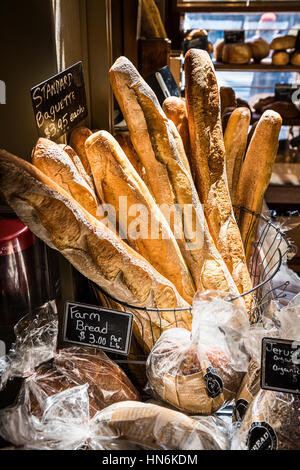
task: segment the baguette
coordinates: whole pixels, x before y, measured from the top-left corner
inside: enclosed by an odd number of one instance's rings
[[[52,248],[59,250],[76,269],[111,295],[121,301],[140,307],[170,309],[177,308],[185,308],[189,306],[180,296],[173,285],[156,271],[146,260],[127,245],[112,231],[82,208],[71,196],[37,168],[25,161],[2,150],[0,150],[0,185],[7,202],[14,210],[23,223],[28,226],[33,233]],[[161,320],[156,312],[150,312],[136,311],[133,331],[140,343],[149,351],[163,329],[175,326],[174,312],[161,311]],[[179,311],[177,315],[177,321],[189,330],[191,321],[189,312]]]
[[[81,176],[87,183],[91,189],[95,192],[94,184],[93,180],[89,177],[84,168],[80,158],[79,157],[75,151],[71,146],[63,144],[58,144],[60,148],[61,148],[68,154],[78,171]]]
[[[69,143],[71,147],[72,147],[77,154],[79,156],[84,168],[89,177],[93,177],[91,171],[87,157],[85,153],[85,149],[84,144],[87,138],[92,134],[91,130],[85,127],[77,127],[79,128],[75,128],[71,134]]]
[[[226,170],[229,190],[232,203],[235,204],[235,197],[240,171],[247,144],[247,138],[251,116],[250,110],[248,108],[240,107],[233,111],[229,119],[224,136],[224,142],[226,154]]]
[[[115,208],[119,232],[122,233],[128,244],[144,257],[159,272],[173,283],[182,297],[191,305],[195,290],[194,285],[174,236],[170,228],[143,181],[138,175],[115,139],[107,131],[99,131],[88,138],[85,144],[86,152],[93,175],[98,196],[101,202],[110,204]],[[126,197],[126,219],[120,211],[120,196]],[[140,214],[144,219],[144,224],[133,213],[134,205],[141,205],[143,213],[139,207]],[[131,226],[137,231],[135,220],[138,220],[140,233],[131,233]],[[155,225],[157,233],[152,230]]]
[[[262,207],[264,195],[270,181],[273,166],[276,156],[279,143],[279,135],[282,123],[282,119],[280,115],[274,111],[270,110],[264,112],[257,125],[251,140],[242,166],[237,189],[236,198],[238,206],[242,206],[256,213],[260,214]],[[247,259],[251,256],[252,244],[256,231],[256,225],[252,228],[250,238],[249,232],[253,219],[251,214],[241,213],[239,222],[242,238],[244,242]]]
[[[57,144],[45,138],[39,138],[35,147],[32,153],[32,164],[48,176],[67,192],[91,214],[95,217],[98,217],[98,202],[97,197],[84,178],[80,174],[68,154]]]
[[[185,102],[180,98],[173,96],[169,96],[171,97],[166,98],[163,104],[163,110],[169,120],[173,121],[177,129],[182,141],[187,159],[183,162],[187,170],[191,173],[190,162],[190,142],[188,124],[188,119],[186,107]]]
[[[225,149],[223,140],[218,87],[211,59],[206,51],[192,49],[187,52],[185,59],[186,89],[186,98],[188,113],[193,165],[195,172],[195,181],[200,200],[203,205],[210,232],[235,282],[240,293],[245,293],[252,288],[250,277],[247,267],[243,245],[239,229],[234,216],[227,183],[225,159]],[[247,295],[245,299],[247,308],[251,307],[252,297]]]
[[[168,219],[183,256],[190,271],[197,289],[220,289],[235,295],[238,291],[227,269],[210,236],[201,205],[191,177],[184,166],[173,135],[178,132],[172,121],[168,120],[160,106],[156,96],[148,85],[141,77],[129,60],[124,57],[119,57],[110,70],[110,76],[112,87],[127,123],[133,144],[147,172],[156,201],[160,205],[164,215],[175,208],[175,217]],[[191,211],[184,219],[184,215],[187,208]]]
[[[222,86],[224,87],[220,87],[220,97],[221,113],[221,117],[229,111],[231,112],[237,107],[237,103],[236,96],[234,90],[230,87],[226,87]]]
[[[219,450],[223,449],[221,442],[225,444],[226,440],[224,436],[217,426],[210,422],[208,418],[202,423],[177,411],[154,404],[131,401],[117,403],[106,408],[97,414],[94,420],[98,436],[104,436],[104,444],[115,441],[117,446],[118,440],[144,446],[143,449],[166,450],[190,450],[194,449]]]
[[[161,17],[159,10],[154,0],[142,0],[142,10],[141,33],[142,35],[149,39],[156,38],[167,38],[167,35]]]
[[[130,162],[140,177],[144,182],[151,193],[151,186],[149,183],[147,174],[145,169],[135,150],[131,141],[129,132],[120,132],[114,136],[117,141]]]

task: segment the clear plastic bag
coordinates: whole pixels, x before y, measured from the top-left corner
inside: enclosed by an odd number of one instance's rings
[[[6,428],[8,436],[13,436],[12,443],[25,449],[66,450],[88,449],[93,450],[138,450],[142,449],[167,450],[220,450],[229,448],[229,442],[226,431],[219,422],[209,418],[195,420],[178,412],[156,405],[138,402],[127,401],[114,404],[95,414],[93,418],[90,418],[88,390],[88,385],[81,385],[46,398],[42,415],[38,418],[28,413],[25,407],[17,408],[0,413],[0,426]]]
[[[138,400],[139,395],[135,388],[121,368],[106,355],[101,349],[78,346],[69,346],[56,351],[58,324],[55,304],[50,302],[23,319],[17,326],[17,339],[8,355],[0,359],[0,384],[3,389],[9,379],[15,377],[23,377],[23,382],[15,405],[0,411],[2,423],[0,430],[0,435],[8,441],[22,446],[23,436],[27,434],[26,423],[39,418],[43,415],[45,404],[51,397],[80,385],[88,384],[89,409],[92,416],[98,411],[116,402],[127,400]],[[26,418],[24,424],[22,420],[26,415],[32,418]]]
[[[8,380],[13,377],[23,377],[33,372],[36,366],[53,358],[56,350],[58,329],[58,321],[57,310],[55,301],[49,301],[21,319],[14,327],[16,339],[16,341],[7,355],[0,357],[0,391],[4,388]]]
[[[211,415],[226,404],[232,401],[239,387],[249,362],[249,357],[244,345],[244,338],[248,337],[250,325],[246,313],[235,304],[226,300],[226,294],[214,291],[208,291],[196,295],[193,304],[193,317],[192,332],[179,328],[175,328],[165,331],[155,345],[150,354],[147,361],[147,375],[151,389],[159,398],[184,412],[200,415]]]
[[[232,442],[232,448],[235,449],[271,450],[275,449],[282,450],[299,450],[300,446],[300,395],[260,389],[245,406],[244,413],[244,417],[241,423],[237,423]],[[272,314],[265,319],[265,323],[251,326],[251,334],[249,337],[248,349],[252,351],[253,360],[260,369],[261,351],[261,342],[263,337],[268,337],[281,338],[289,340],[300,341],[300,294],[298,294],[288,305],[280,310],[272,309]]]

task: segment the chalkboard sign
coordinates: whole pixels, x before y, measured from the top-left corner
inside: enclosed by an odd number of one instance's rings
[[[245,31],[243,30],[233,30],[231,31],[224,31],[224,40],[225,44],[242,43],[244,43],[245,39]]]
[[[261,388],[268,390],[272,390],[277,391],[296,394],[300,394],[300,341],[296,341],[274,338],[263,338],[262,343],[261,376]]]
[[[147,77],[145,80],[152,89],[156,95],[159,102],[162,105],[165,99],[170,96],[175,96],[180,97],[181,93],[173,76],[168,66],[164,66],[164,67],[160,69],[155,73]]]
[[[39,136],[55,140],[66,133],[71,129],[79,124],[88,115],[82,63],[83,62],[79,62],[60,73],[39,84],[31,89],[31,96],[35,118]]]
[[[289,84],[276,84],[275,87],[275,101],[279,101],[292,102],[292,97],[293,93],[297,90],[297,86],[296,86]]]
[[[183,49],[184,55],[189,49],[193,49],[191,48],[206,50],[208,53],[209,48],[208,43],[208,39],[207,35],[205,36],[199,36],[189,40],[184,40],[183,45]]]
[[[91,305],[87,305],[79,303],[66,302],[65,307],[64,330],[64,341],[84,345],[101,348],[101,349],[120,354],[128,355],[130,346],[132,330],[132,323],[133,317],[132,313],[123,312]]]

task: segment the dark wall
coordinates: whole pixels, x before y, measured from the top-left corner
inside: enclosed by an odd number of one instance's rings
[[[30,96],[30,88],[57,73],[56,64],[54,34],[54,28],[52,16],[51,0],[0,0],[0,56],[1,60],[0,71],[0,79],[6,83],[6,104],[0,104],[0,148],[4,148],[9,151],[28,160],[33,146],[37,138],[37,134]]]

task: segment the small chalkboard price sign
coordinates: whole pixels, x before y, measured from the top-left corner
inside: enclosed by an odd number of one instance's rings
[[[243,30],[232,30],[230,31],[224,31],[224,40],[225,44],[242,43],[244,43],[245,39],[245,31]]]
[[[64,332],[64,341],[94,347],[98,347],[104,350],[119,354],[128,355],[131,341],[133,314],[129,312],[123,312],[91,305],[69,302],[65,302]]]
[[[278,101],[292,102],[292,97],[293,93],[297,90],[297,86],[296,86],[289,84],[276,84],[275,87],[275,100]]]
[[[39,136],[54,140],[65,134],[71,129],[79,124],[88,115],[82,62],[78,62],[62,72],[35,86],[31,90],[31,96],[34,113]]]
[[[295,341],[276,338],[263,338],[262,343],[261,376],[261,388],[264,389],[296,394],[300,394],[300,341]]]

